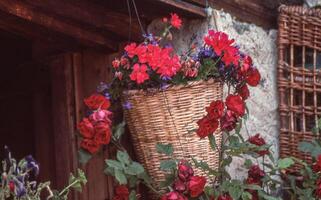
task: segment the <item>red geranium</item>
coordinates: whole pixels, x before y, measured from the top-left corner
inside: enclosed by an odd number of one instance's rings
[[[262,171],[258,165],[252,165],[249,170],[248,173],[248,177],[252,178],[256,180],[260,180],[265,176],[265,172],[263,170]]]
[[[92,123],[87,119],[89,118],[85,118],[80,122],[78,123],[77,127],[81,135],[85,138],[89,138],[89,139],[93,137],[95,132],[94,131],[94,127]]]
[[[233,65],[237,66],[240,58],[239,51],[236,47],[231,46],[225,49],[224,54],[222,58],[222,60],[226,65],[227,66],[231,64],[235,64]]]
[[[174,190],[179,192],[182,193],[185,191],[186,191],[187,188],[185,183],[179,179],[175,181],[173,185]]]
[[[129,192],[128,188],[124,185],[120,185],[116,187],[115,191],[115,195],[113,199],[114,200],[128,200],[129,198]]]
[[[100,145],[94,140],[90,139],[83,139],[81,142],[81,147],[87,150],[91,153],[93,154],[97,152],[99,148]]]
[[[140,84],[144,82],[144,81],[149,79],[149,76],[146,71],[147,71],[147,67],[144,63],[143,65],[135,64],[133,67],[133,71],[130,75],[130,79],[137,82],[137,84]]]
[[[201,138],[207,137],[209,135],[214,133],[218,127],[219,125],[219,123],[217,119],[212,119],[207,116],[205,116],[197,122],[199,129],[197,131],[197,135]]]
[[[238,119],[236,115],[233,111],[229,110],[226,111],[226,112],[220,120],[221,130],[224,131],[233,131],[231,130],[235,129],[237,121],[238,121]]]
[[[246,79],[246,81],[249,85],[254,87],[258,85],[260,81],[261,77],[261,76],[259,72],[256,68],[251,68],[248,73]]]
[[[217,100],[212,102],[211,103],[209,107],[206,107],[206,112],[207,110],[208,116],[212,119],[217,119],[221,117],[222,117],[224,110],[224,104],[221,100]]]
[[[177,14],[173,13],[172,12],[170,22],[172,26],[178,29],[180,29],[181,25],[182,25],[182,21]]]
[[[256,135],[249,137],[248,141],[250,142],[248,143],[254,144],[258,146],[262,146],[266,144],[265,140],[259,135],[261,134],[256,134]],[[260,156],[266,155],[270,153],[269,152],[268,150],[261,150],[257,152]]]
[[[250,56],[246,55],[243,59],[243,62],[240,69],[241,73],[244,74],[251,68],[252,64],[252,58]]]
[[[229,40],[228,35],[223,32],[216,32],[213,30],[209,30],[208,33],[208,35],[204,37],[204,41],[207,45],[211,46],[216,54],[216,55],[221,56],[234,42],[234,40]]]
[[[116,70],[120,65],[121,64],[119,59],[114,59],[112,62],[112,65]]]
[[[226,99],[226,104],[227,108],[235,113],[239,116],[243,116],[245,113],[245,105],[243,100],[242,100],[241,96],[238,95],[234,95],[230,94]]]
[[[124,48],[127,53],[128,57],[133,58],[136,54],[136,52],[135,52],[137,44],[136,43],[132,43],[126,46],[124,47],[126,48]]]
[[[84,102],[89,108],[93,110],[102,109],[108,109],[110,106],[110,102],[107,98],[100,94],[94,94],[84,100]]]
[[[99,122],[94,126],[95,130],[95,135],[94,139],[96,143],[101,144],[109,144],[111,137],[111,132],[110,127],[107,123],[103,122]]]
[[[191,197],[198,197],[201,193],[202,195],[206,182],[206,181],[205,177],[199,176],[192,176],[189,181],[188,183],[188,187],[190,194]]]

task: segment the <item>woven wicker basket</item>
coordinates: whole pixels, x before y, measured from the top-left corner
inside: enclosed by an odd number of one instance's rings
[[[280,100],[279,104],[280,118],[280,157],[294,156],[304,160],[310,161],[311,159],[308,155],[304,154],[298,150],[298,143],[304,140],[310,140],[316,137],[311,130],[315,126],[317,119],[321,117],[321,10],[304,8],[299,6],[280,6],[278,46],[279,51],[278,72],[278,85]],[[289,171],[296,171],[301,167],[297,165]]]
[[[218,153],[211,150],[208,139],[201,140],[196,134],[189,132],[197,127],[196,121],[205,115],[205,107],[209,105],[211,101],[215,100],[222,99],[222,83],[211,80],[206,82],[192,82],[185,86],[174,86],[162,91],[147,92],[134,90],[128,91],[124,93],[124,98],[132,104],[131,110],[125,110],[125,118],[129,128],[138,160],[142,163],[147,170],[150,176],[159,183],[164,178],[164,174],[160,169],[160,161],[169,158],[156,152],[156,143],[171,143],[174,148],[174,153],[177,158],[188,160],[193,157],[199,160],[206,161],[210,166],[214,168],[218,166],[219,157]],[[215,135],[217,144],[220,145],[221,141],[221,135],[218,130]],[[203,175],[200,170],[196,170],[195,174]]]

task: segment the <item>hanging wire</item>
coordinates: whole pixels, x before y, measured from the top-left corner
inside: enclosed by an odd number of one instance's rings
[[[131,40],[131,35],[132,21],[132,17],[130,4],[129,0],[126,0],[127,4],[127,6],[129,17],[129,22],[128,37],[128,42],[132,41]]]
[[[138,21],[141,29],[141,31],[143,34],[147,34],[146,33],[142,25],[138,12],[136,5],[135,0],[132,0],[132,1],[136,15]]]

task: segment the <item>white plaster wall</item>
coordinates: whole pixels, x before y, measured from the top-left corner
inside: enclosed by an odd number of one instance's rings
[[[215,29],[228,33],[230,37],[235,39],[242,51],[250,55],[253,59],[253,61],[261,73],[262,79],[261,84],[255,88],[250,88],[251,97],[246,101],[250,112],[250,116],[247,122],[247,132],[244,127],[241,133],[247,138],[248,134],[253,135],[257,133],[261,133],[268,143],[273,145],[272,149],[274,153],[274,157],[278,158],[279,153],[278,144],[279,127],[278,120],[278,112],[277,114],[278,103],[276,83],[276,75],[277,55],[276,40],[277,34],[276,30],[265,30],[253,24],[243,23],[233,19],[231,15],[222,11],[213,10],[212,15],[206,20],[198,20],[184,21],[184,24],[180,31],[173,31],[173,43],[176,50],[180,51],[185,51],[192,36],[196,33],[196,40],[200,43],[202,43],[202,39],[209,29]],[[236,178],[241,178],[245,176],[245,171],[241,167],[244,161],[241,159],[234,159],[230,168],[228,169],[232,176]],[[154,32],[160,30],[160,21],[155,20],[149,27],[149,32]]]

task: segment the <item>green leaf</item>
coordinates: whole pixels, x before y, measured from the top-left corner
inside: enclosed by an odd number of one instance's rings
[[[78,159],[81,164],[85,164],[86,163],[92,158],[92,154],[91,154],[88,152],[82,149],[81,148],[78,152]]]
[[[250,184],[249,185],[245,185],[244,187],[245,189],[256,190],[262,190],[262,187],[258,185]]]
[[[244,192],[242,195],[242,200],[252,200],[252,195],[248,192]]]
[[[125,131],[125,127],[126,123],[124,121],[120,123],[114,127],[113,132],[113,137],[116,139],[114,140],[119,140],[124,133]]]
[[[253,165],[252,161],[250,159],[246,159],[244,163],[244,166],[248,169]]]
[[[172,145],[170,144],[166,144],[158,143],[157,142],[156,147],[158,153],[162,153],[168,156],[171,156],[172,155],[174,150]]]
[[[137,199],[136,196],[136,191],[135,190],[131,190],[129,197],[129,200],[136,200]]]
[[[285,169],[291,166],[295,163],[292,158],[286,158],[278,160],[277,167],[280,169]]]
[[[124,173],[122,173],[124,172],[118,169],[115,169],[115,177],[118,182],[120,185],[125,184],[127,184],[127,179]]]
[[[104,173],[107,175],[115,176],[115,168],[109,166],[104,169]]]
[[[143,167],[140,163],[136,162],[134,162],[126,168],[125,169],[125,173],[128,174],[133,175],[137,175],[143,173],[145,171]]]
[[[130,163],[130,159],[128,153],[124,151],[117,151],[117,160],[124,164],[128,165]]]
[[[114,160],[107,160],[105,161],[107,165],[107,166],[112,167],[112,168],[122,170],[123,168],[122,164],[121,163],[121,162]]]
[[[215,136],[212,134],[211,133],[208,137],[210,145],[213,150],[216,150],[217,144],[216,146]]]
[[[174,160],[163,160],[165,161],[161,161],[160,165],[160,169],[163,171],[168,171],[174,169],[176,169],[176,161]]]
[[[317,158],[317,156],[321,154],[321,147],[318,143],[313,141],[311,142],[303,141],[298,144],[298,149],[303,152],[308,153],[310,153],[312,157]]]
[[[167,187],[172,185],[172,184],[175,180],[176,177],[175,174],[166,174],[165,176],[165,180],[160,183],[160,187],[164,188],[168,188]]]
[[[243,192],[242,187],[241,189],[240,185],[236,185],[229,187],[229,193],[233,199],[239,199],[241,196]]]

